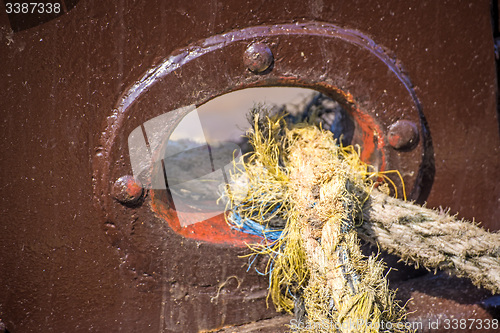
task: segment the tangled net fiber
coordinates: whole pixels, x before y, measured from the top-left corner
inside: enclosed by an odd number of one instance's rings
[[[256,108],[251,113],[252,130],[247,134],[253,150],[245,155],[243,163],[237,164],[224,193],[230,213],[226,216],[229,224],[242,231],[263,236],[263,243],[249,245],[254,255],[266,255],[270,257],[267,269],[270,280],[269,294],[278,311],[303,312],[308,323],[301,330],[307,332],[409,332],[405,325],[406,311],[395,299],[395,292],[389,289],[384,272],[385,264],[373,256],[367,257],[360,252],[358,233],[365,239],[399,255],[406,260],[432,267],[454,269],[459,276],[468,276],[476,283],[497,292],[500,285],[500,244],[498,234],[489,233],[469,222],[457,221],[452,217],[393,198],[374,188],[375,181],[382,174],[369,171],[370,167],[361,161],[355,147],[343,147],[333,138],[333,134],[311,123],[287,124],[282,117],[266,115],[262,109]],[[472,239],[472,245],[463,247],[457,240],[457,234]],[[394,207],[388,214],[384,205]],[[443,231],[443,220],[449,230]],[[447,248],[442,250],[444,239]]]

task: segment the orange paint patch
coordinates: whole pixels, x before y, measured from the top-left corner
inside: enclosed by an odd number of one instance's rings
[[[154,191],[151,191],[152,207],[153,211],[163,220],[168,224],[173,231],[187,238],[219,244],[230,245],[246,248],[247,244],[260,243],[262,238],[232,229],[225,220],[224,214],[222,214],[206,219],[203,213],[190,213],[188,218],[194,222],[186,226],[181,226],[175,210],[170,203],[163,202]],[[159,195],[163,197],[167,195]]]

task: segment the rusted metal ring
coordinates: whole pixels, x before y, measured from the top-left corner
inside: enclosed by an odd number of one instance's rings
[[[409,79],[387,52],[368,37],[356,31],[341,28],[332,24],[314,23],[276,25],[253,27],[211,37],[175,52],[158,65],[152,68],[132,86],[118,103],[111,117],[111,122],[101,139],[101,148],[93,160],[96,201],[102,209],[108,225],[115,225],[113,244],[120,244],[121,250],[136,248],[129,224],[139,221],[146,226],[143,232],[148,238],[150,255],[154,256],[163,241],[164,234],[174,232],[184,237],[216,243],[244,246],[245,236],[228,229],[222,217],[183,228],[177,225],[175,214],[163,192],[150,190],[148,205],[138,206],[133,214],[110,197],[113,182],[122,175],[131,173],[128,151],[127,138],[131,131],[147,121],[168,111],[192,104],[199,105],[228,92],[249,87],[276,86],[296,86],[312,88],[322,92],[337,100],[352,116],[356,125],[352,143],[362,145],[362,158],[379,170],[397,169],[402,174],[411,199],[423,200],[432,182],[432,146],[420,105]],[[255,40],[264,43],[274,50],[273,70],[265,75],[254,75],[240,57]],[[410,121],[417,127],[418,140],[411,151],[394,150],[389,144],[387,134],[389,126],[403,119]],[[166,130],[166,140],[175,127],[176,121],[172,121],[172,126]],[[134,235],[140,233],[134,228]]]

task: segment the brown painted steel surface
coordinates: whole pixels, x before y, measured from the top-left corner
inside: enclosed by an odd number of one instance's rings
[[[1,165],[0,278],[0,323],[10,332],[160,332],[194,332],[253,322],[277,316],[272,306],[266,308],[267,279],[246,267],[247,260],[237,256],[248,252],[244,247],[206,242],[180,236],[151,211],[151,192],[136,205],[124,206],[111,197],[114,182],[129,171],[125,134],[135,126],[164,111],[192,103],[199,104],[222,93],[252,85],[303,85],[330,92],[340,89],[339,96],[351,100],[359,112],[380,129],[380,154],[387,156],[387,165],[406,170],[415,189],[416,197],[434,207],[443,206],[465,218],[483,222],[484,227],[499,229],[500,199],[500,144],[497,108],[497,81],[489,1],[454,2],[392,1],[158,1],[103,2],[65,1],[66,14],[23,31],[26,21],[10,21],[4,10],[0,11]],[[186,86],[164,86],[160,81],[131,106],[131,119],[115,113],[124,94],[147,72],[173,54],[208,39],[263,26],[285,26],[297,23],[323,31],[317,36],[271,36],[265,31],[252,38],[247,33],[241,40],[182,68],[162,82],[183,82]],[[478,304],[490,295],[442,277],[434,278],[411,270],[392,279],[402,290],[401,297],[414,296],[412,307],[422,319],[475,314],[484,319],[493,315]],[[329,49],[322,49],[325,33],[322,24],[360,33],[374,42],[412,84],[407,91],[367,53],[360,51],[350,64],[344,50],[351,50],[346,38],[338,40],[338,64]],[[384,146],[390,118],[416,117],[420,136],[428,129],[431,141],[408,152]],[[259,75],[246,70],[242,56],[248,44],[268,41],[275,58],[270,68]],[[347,67],[361,79],[350,90],[343,86],[339,72]],[[380,107],[380,102],[405,105],[384,115],[365,109]],[[321,77],[321,62],[329,58],[334,77],[331,82]],[[468,296],[457,296],[450,295],[458,284]],[[375,93],[382,90],[386,81],[389,93],[375,100]],[[413,104],[409,91],[417,97],[420,107]],[[418,110],[425,116],[426,122],[419,123]],[[433,299],[439,299],[442,305],[429,306]],[[303,53],[296,53],[299,43]],[[420,171],[424,180],[418,181]]]

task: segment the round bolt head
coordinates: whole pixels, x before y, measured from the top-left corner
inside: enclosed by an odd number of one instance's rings
[[[410,150],[416,147],[418,143],[419,139],[419,135],[418,128],[413,122],[406,120],[399,120],[389,126],[387,137],[388,142],[394,149],[403,150]]]
[[[250,45],[246,50],[243,57],[243,62],[245,67],[249,70],[255,73],[261,73],[265,71],[272,65],[274,58],[273,53],[267,45],[263,43],[258,42]]]
[[[138,203],[142,197],[144,192],[142,185],[139,181],[136,181],[134,177],[130,175],[125,175],[116,180],[113,185],[112,194],[113,198],[119,202],[126,205],[132,205]]]

